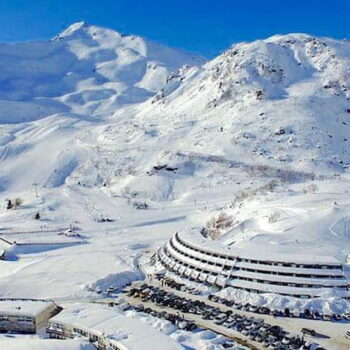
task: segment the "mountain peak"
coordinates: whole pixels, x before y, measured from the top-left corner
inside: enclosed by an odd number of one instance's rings
[[[86,33],[90,26],[85,22],[84,21],[80,21],[74,23],[69,26],[63,31],[54,38],[57,40],[59,40],[64,38],[68,38],[72,37],[81,36],[81,34],[86,34]]]
[[[80,39],[96,39],[97,36],[102,35],[111,35],[117,37],[121,36],[117,31],[97,26],[89,24],[84,21],[80,21],[72,24],[54,38],[54,40],[60,40],[67,39],[71,40]]]
[[[207,122],[218,123],[227,133],[226,137],[214,138],[210,146],[206,136],[206,147],[199,143],[196,151],[210,154],[211,150],[223,150],[228,159],[237,159],[237,154],[251,155],[251,162],[255,164],[262,163],[278,167],[290,166],[301,171],[313,171],[348,168],[350,161],[350,155],[348,143],[350,100],[350,77],[349,73],[350,47],[348,42],[304,34],[295,33],[284,35],[278,35],[262,40],[238,43],[195,72],[191,69],[176,80],[170,79],[165,89],[152,100],[152,110],[146,110],[147,115],[155,116],[158,112],[160,118],[165,114],[169,116],[186,115],[187,120],[195,120],[199,115]],[[192,139],[200,138],[196,134]]]
[[[76,30],[86,27],[84,28],[89,27],[89,24],[87,22],[83,21],[79,21],[72,23],[67,29],[67,30],[71,29],[72,30]]]

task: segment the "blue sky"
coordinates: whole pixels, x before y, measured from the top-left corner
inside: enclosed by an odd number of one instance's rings
[[[304,32],[316,35],[340,38],[350,37],[349,15],[350,11],[350,0],[252,0],[248,1],[240,0],[122,0],[0,0],[0,42],[48,39],[60,32],[73,22],[83,20],[91,24],[112,28],[120,32],[138,34],[165,44],[195,52],[207,57],[213,57],[235,42],[263,38],[277,33]]]

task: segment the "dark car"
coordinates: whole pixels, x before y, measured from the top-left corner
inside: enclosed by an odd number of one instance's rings
[[[312,336],[316,336],[316,334],[317,334],[315,330],[307,328],[302,328],[301,331],[302,333],[307,334]]]

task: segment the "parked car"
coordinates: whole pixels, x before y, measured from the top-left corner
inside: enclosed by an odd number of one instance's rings
[[[301,331],[302,333],[307,334],[311,336],[315,337],[317,333],[316,332],[315,330],[308,328],[302,328]]]

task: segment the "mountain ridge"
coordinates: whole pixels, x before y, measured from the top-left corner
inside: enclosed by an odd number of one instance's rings
[[[133,35],[124,36],[112,30],[86,24],[81,21],[72,25],[54,39],[49,41],[3,44],[0,48],[0,81],[2,85],[0,92],[2,103],[0,122],[9,123],[13,121],[7,114],[14,114],[13,118],[15,122],[28,121],[57,113],[70,112],[74,114],[83,116],[95,114],[102,115],[125,104],[140,102],[150,97],[164,85],[168,76],[185,64],[199,64],[204,60],[200,57],[175,50]],[[16,116],[15,108],[23,111]]]
[[[151,198],[171,200],[182,195],[177,188],[182,183],[183,191],[191,190],[192,180],[199,176],[199,168],[208,172],[199,182],[207,183],[210,176],[219,176],[210,186],[222,182],[227,170],[216,170],[218,175],[212,175],[207,159],[226,159],[228,164],[247,164],[247,168],[260,167],[320,175],[346,171],[350,161],[347,143],[350,124],[349,74],[350,42],[316,38],[305,34],[277,35],[250,43],[237,43],[217,57],[203,65],[201,59],[193,56],[170,58],[168,66],[153,59],[155,55],[167,57],[168,49],[160,50],[159,44],[152,44],[145,50],[146,41],[140,37],[120,34],[110,30],[79,22],[70,26],[52,41],[48,54],[64,49],[69,51],[69,56],[46,55],[46,61],[34,52],[28,53],[27,44],[23,44],[25,57],[33,57],[25,85],[11,75],[18,66],[23,69],[21,58],[2,71],[2,80],[7,73],[15,82],[11,88],[2,91],[0,120],[3,124],[0,151],[3,167],[2,173],[3,189],[26,188],[33,182],[54,188],[77,182],[97,186],[103,183],[111,185],[111,193],[120,195],[135,188]],[[20,175],[20,187],[12,174],[22,174],[27,160],[42,167],[38,154],[47,156],[45,175],[35,172],[28,174],[28,181]],[[163,172],[149,178],[147,174],[153,166],[164,162],[172,164],[186,175],[180,179]],[[31,82],[40,77],[44,68],[49,72],[54,69],[59,68],[45,85],[30,89]],[[51,139],[55,139],[56,149],[52,157],[46,152]],[[24,92],[32,95],[11,95],[18,85],[25,86]],[[1,56],[3,64],[8,63],[7,54]],[[136,70],[140,63],[143,68],[141,76]],[[40,48],[48,43],[32,43]],[[157,180],[165,190],[157,189]],[[187,60],[198,65],[182,64]],[[65,77],[56,81],[57,73]],[[6,45],[0,48],[0,52],[6,52]],[[39,66],[38,56],[40,60],[39,74],[34,68]],[[124,174],[121,179],[112,173]],[[10,45],[9,52],[13,53],[14,48]],[[141,187],[152,189],[143,191]]]
[[[201,68],[194,68],[169,82],[163,90],[140,107],[140,114],[179,114],[190,119],[197,117],[216,120],[218,127],[225,130],[222,139],[229,131],[233,137],[215,148],[235,149],[237,144],[250,143],[249,152],[254,160],[282,167],[292,165],[304,170],[311,171],[320,165],[324,169],[341,169],[350,162],[347,143],[347,137],[349,121],[350,77],[349,65],[350,47],[349,42],[330,39],[320,39],[304,34],[292,34],[284,36],[274,36],[265,40],[260,40],[250,43],[238,43],[213,60],[207,63]],[[285,148],[277,158],[273,155],[281,148]],[[269,149],[265,149],[266,141],[273,143]],[[304,151],[305,158],[297,157]],[[241,153],[246,155],[246,148]],[[240,130],[236,134],[233,129]],[[298,148],[294,153],[293,147]],[[335,158],[330,157],[334,152]]]

